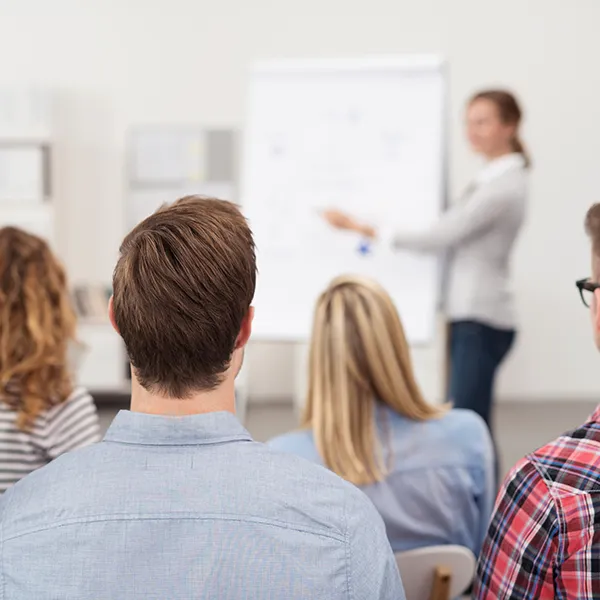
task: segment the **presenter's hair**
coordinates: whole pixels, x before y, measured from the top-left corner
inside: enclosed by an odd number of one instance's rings
[[[369,279],[356,276],[342,276],[334,279],[317,301],[314,317],[309,362],[309,390],[302,424],[312,429],[317,448],[326,466],[345,479],[357,485],[364,485],[383,480],[391,467],[392,456],[385,456],[377,434],[376,410],[379,402],[411,420],[422,421],[439,417],[447,411],[447,406],[433,407],[424,400],[414,375],[409,348],[399,316],[391,298],[380,285]],[[385,421],[380,425],[385,432]]]
[[[44,240],[14,227],[0,228],[0,400],[17,412],[17,425],[23,430],[30,429],[40,413],[66,400],[72,391],[72,375],[69,368],[68,353],[69,343],[75,339],[76,317],[68,290],[65,271]]]
[[[256,273],[255,245],[247,221],[236,206],[226,201],[190,195],[160,209],[133,229],[123,241],[113,278],[113,314],[116,325],[125,343],[132,366],[141,385],[154,393],[173,398],[186,398],[196,391],[213,389],[220,384],[227,369],[244,319],[247,315],[255,291]]]
[[[470,98],[469,105],[478,100],[487,100],[491,102],[496,106],[500,118],[503,123],[515,126],[515,134],[512,140],[513,151],[522,154],[526,162],[526,166],[531,166],[532,162],[531,157],[526,147],[521,138],[519,129],[523,116],[523,112],[519,103],[515,95],[508,91],[502,90],[491,89],[480,91]]]

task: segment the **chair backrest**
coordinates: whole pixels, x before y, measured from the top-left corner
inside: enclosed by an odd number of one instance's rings
[[[471,583],[474,577],[476,562],[475,556],[468,548],[454,545],[444,545],[421,548],[396,554],[396,561],[402,578],[407,600],[431,600],[437,573],[445,572],[450,574],[450,581],[447,594],[448,598],[455,598],[464,593]]]

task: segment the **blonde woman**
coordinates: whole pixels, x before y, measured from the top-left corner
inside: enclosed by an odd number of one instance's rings
[[[76,318],[71,304],[63,269],[43,240],[18,229],[7,227],[0,230],[0,493],[34,470],[44,465],[61,454],[99,440],[99,426],[97,412],[91,396],[83,389],[74,387],[69,361],[69,349],[75,340]]]
[[[473,412],[428,404],[421,394],[412,368],[409,349],[399,316],[389,295],[376,283],[363,277],[343,276],[334,280],[320,297],[316,306],[310,350],[309,388],[302,429],[272,440],[269,444],[275,449],[296,454],[323,465],[364,490],[382,515],[393,550],[400,551],[429,545],[458,544],[468,547],[477,555],[486,531],[493,501],[493,460],[490,436],[483,420]]]

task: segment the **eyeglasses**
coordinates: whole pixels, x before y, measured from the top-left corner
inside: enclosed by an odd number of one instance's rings
[[[576,281],[576,285],[579,290],[581,298],[583,303],[586,307],[590,307],[594,294],[596,290],[600,289],[600,284],[590,281],[590,278],[581,279]]]

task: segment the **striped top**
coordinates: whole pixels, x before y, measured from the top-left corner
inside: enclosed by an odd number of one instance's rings
[[[17,426],[17,412],[0,402],[0,494],[29,473],[45,465],[55,458],[64,453],[100,440],[99,422],[96,407],[90,394],[84,388],[76,388],[65,402],[53,407],[39,416],[31,430],[22,432]]]

